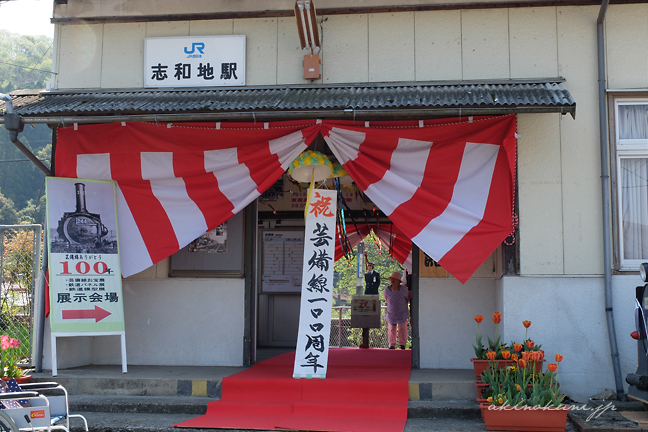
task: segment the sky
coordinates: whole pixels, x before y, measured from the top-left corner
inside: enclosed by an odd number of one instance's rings
[[[0,28],[15,33],[23,35],[45,35],[51,38],[54,36],[54,25],[50,23],[53,7],[53,0],[11,0],[7,1],[0,1]]]

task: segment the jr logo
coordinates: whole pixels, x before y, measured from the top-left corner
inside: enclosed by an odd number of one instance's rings
[[[188,47],[184,47],[184,51],[186,54],[190,54],[194,53],[196,49],[202,54],[204,54],[204,50],[205,44],[201,42],[196,42],[192,43],[191,49],[189,52]]]

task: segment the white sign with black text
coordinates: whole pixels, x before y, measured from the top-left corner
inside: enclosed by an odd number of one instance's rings
[[[294,378],[325,378],[327,369],[330,330],[334,268],[337,197],[337,190],[312,190],[308,206],[305,230],[302,284],[298,334],[293,375]]]
[[[240,35],[222,36],[161,37],[145,39],[145,52],[144,83],[146,88],[159,87],[194,87],[217,86],[245,86],[246,35]]]

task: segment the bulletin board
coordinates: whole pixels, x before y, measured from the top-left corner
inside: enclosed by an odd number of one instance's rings
[[[301,287],[303,267],[304,239],[304,230],[262,230],[261,235],[261,291],[266,293],[293,292],[297,293],[301,292]]]

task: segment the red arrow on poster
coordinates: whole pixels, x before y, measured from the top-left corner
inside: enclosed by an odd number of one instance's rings
[[[77,310],[62,310],[62,319],[95,319],[95,322],[99,322],[111,314],[111,313],[97,306],[93,309]]]

